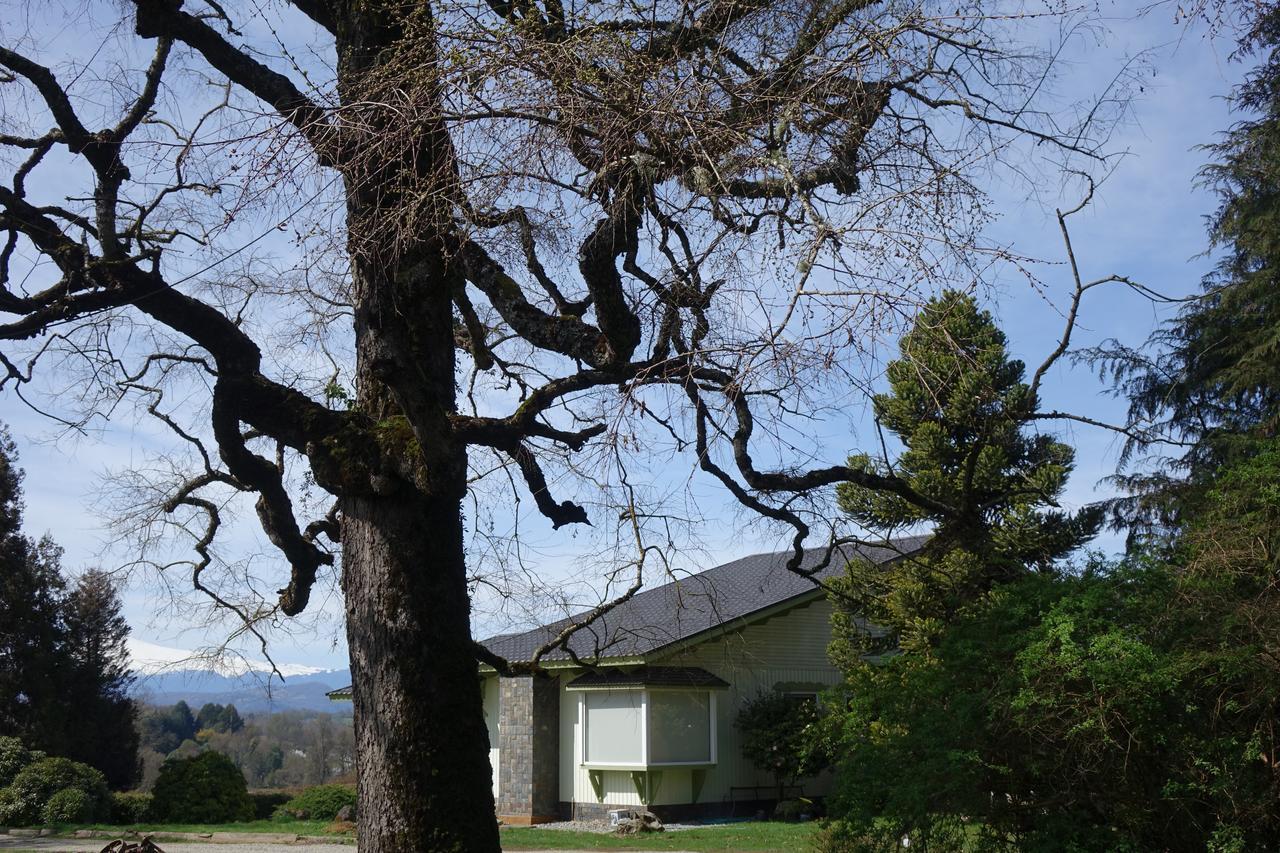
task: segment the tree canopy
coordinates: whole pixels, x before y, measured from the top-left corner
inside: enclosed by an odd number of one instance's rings
[[[132,682],[125,640],[129,631],[113,581],[101,571],[90,570],[77,577],[69,590],[60,565],[60,550],[47,535],[36,543],[22,533],[21,472],[18,468],[15,450],[6,433],[0,431],[0,734],[19,737],[30,747],[91,765],[103,773],[114,788],[128,788],[138,777],[138,736],[134,727],[135,705],[127,693]]]

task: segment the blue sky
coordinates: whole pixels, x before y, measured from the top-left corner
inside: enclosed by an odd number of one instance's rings
[[[1121,273],[1174,296],[1193,292],[1208,265],[1203,217],[1215,207],[1215,198],[1193,184],[1207,154],[1196,149],[1233,121],[1223,97],[1244,71],[1226,59],[1233,45],[1172,24],[1167,14],[1153,13],[1141,19],[1112,19],[1109,33],[1074,39],[1063,56],[1066,72],[1059,95],[1065,102],[1100,90],[1127,59],[1142,53],[1147,70],[1129,119],[1119,129],[1110,148],[1127,152],[1088,208],[1071,220],[1073,241],[1085,278]],[[73,571],[102,562],[107,535],[96,503],[103,478],[147,459],[156,446],[154,433],[126,419],[114,422],[99,436],[68,438],[6,394],[0,397],[0,417],[9,423],[26,469],[27,530],[35,535],[48,531],[66,550],[65,565]],[[1014,353],[1032,365],[1041,361],[1059,337],[1070,283],[1052,207],[1074,205],[1077,188],[1060,191],[1057,185],[1039,185],[1034,197],[1025,186],[987,186],[1000,215],[987,236],[1017,252],[1050,261],[1036,268],[1044,288],[1035,290],[1011,274],[998,282],[988,301],[1010,339]],[[1169,312],[1115,285],[1094,291],[1087,298],[1073,344],[1084,347],[1112,337],[1133,344],[1143,341]],[[204,628],[190,609],[169,607],[153,585],[137,579],[126,593],[126,613],[139,640],[185,649],[223,641],[226,627]],[[699,533],[701,549],[691,562],[704,567],[779,544],[754,525],[742,523],[719,488],[700,483],[694,490],[708,520]],[[308,626],[273,639],[273,654],[283,662],[328,667],[346,665],[339,608],[334,597],[321,595]],[[1047,405],[1111,421],[1123,419],[1123,402],[1112,399],[1092,371],[1061,360],[1046,378],[1042,392]],[[1078,426],[1062,431],[1077,448],[1078,467],[1066,503],[1077,507],[1105,495],[1098,482],[1114,470],[1120,442],[1112,433]],[[533,523],[529,541],[531,557],[546,576],[575,577],[589,567],[583,539]],[[239,534],[235,544],[273,561],[272,550],[250,531]],[[860,443],[858,435],[831,433],[833,462]],[[485,615],[477,633],[494,633],[506,627],[501,617]],[[1103,536],[1098,544],[1107,550],[1119,547],[1116,536]]]

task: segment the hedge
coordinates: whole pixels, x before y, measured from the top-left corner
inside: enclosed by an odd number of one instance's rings
[[[346,806],[351,806],[354,811],[356,804],[356,792],[347,786],[333,784],[316,786],[306,789],[279,808],[276,812],[276,817],[288,819],[335,820],[339,811]]]
[[[150,819],[150,809],[152,798],[150,794],[142,792],[128,792],[112,794],[112,807],[111,822],[117,825],[131,825],[145,822]]]

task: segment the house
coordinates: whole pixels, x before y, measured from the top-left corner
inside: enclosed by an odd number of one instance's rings
[[[744,701],[775,688],[799,696],[817,694],[840,679],[827,657],[832,606],[820,588],[785,568],[790,551],[753,555],[643,591],[570,637],[569,652],[557,649],[541,659],[545,675],[500,678],[491,667],[480,665],[498,817],[510,824],[604,817],[611,809],[647,807],[666,818],[735,811],[746,815],[777,792],[773,780],[743,757],[734,721]],[[497,636],[482,641],[490,650],[512,662],[525,661],[572,622],[572,617],[528,631]],[[848,559],[859,557],[883,564],[921,547],[925,537],[896,540],[890,547],[853,549],[834,556],[817,577],[828,578],[841,574]],[[827,794],[830,777],[804,781],[804,796]],[[801,566],[817,567],[826,549],[810,549]],[[348,690],[331,693],[332,698],[350,698]]]

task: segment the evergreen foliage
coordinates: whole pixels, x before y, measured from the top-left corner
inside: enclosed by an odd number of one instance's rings
[[[93,569],[81,575],[68,590],[60,565],[61,551],[48,536],[37,542],[22,534],[22,472],[17,468],[15,447],[0,427],[0,734],[18,737],[27,744],[48,753],[82,761],[102,770],[113,787],[130,787],[138,778],[138,738],[134,726],[135,707],[127,692],[133,679],[128,670],[125,640],[130,630],[121,614],[121,603],[109,575]]]
[[[234,733],[239,731],[243,728],[244,722],[233,704],[222,705],[210,702],[202,706],[195,719],[195,728],[197,732],[204,731],[223,733]]]
[[[866,627],[846,602],[837,614],[832,652],[847,676],[825,734],[842,757],[826,850],[894,850],[907,838],[914,849],[1020,851],[1275,850],[1280,836],[1280,748],[1274,728],[1280,708],[1280,441],[1260,429],[1245,432],[1251,452],[1224,459],[1179,497],[1178,524],[1162,539],[1118,562],[1092,561],[1076,573],[1030,562],[988,583],[937,619],[928,643],[904,643],[901,653],[870,659]],[[875,604],[887,590],[890,604],[877,611],[901,635],[915,613],[939,613],[928,586],[909,587],[900,568],[881,580],[854,568],[848,584],[879,584],[861,598]],[[979,549],[944,531],[919,561],[929,566],[957,567],[956,552],[971,562],[965,577],[983,576],[985,560],[1016,568],[1000,534]],[[935,459],[950,458],[943,444],[965,440],[958,430],[931,447]],[[1001,373],[1002,359],[991,357],[987,369]]]
[[[29,750],[19,738],[8,736],[0,736],[0,788],[6,788],[21,770],[28,765],[45,757],[42,752]]]
[[[1099,513],[1091,508],[1072,515],[1055,508],[1073,466],[1072,448],[1048,435],[1030,433],[1025,422],[1037,406],[1020,361],[1008,357],[1005,336],[971,296],[952,290],[927,303],[900,345],[900,356],[887,367],[890,391],[873,397],[876,419],[904,448],[894,461],[859,455],[850,459],[851,466],[900,477],[919,493],[955,511],[935,515],[892,494],[843,482],[838,489],[839,506],[852,520],[887,537],[905,527],[933,521],[935,537],[923,553],[885,567],[853,564],[842,590],[851,611],[890,631],[888,637],[871,637],[854,629],[860,622],[846,621],[843,635],[855,645],[840,657],[856,659],[871,643],[897,645],[907,650],[927,648],[951,622],[998,584],[1018,579],[1030,570],[1051,571],[1056,562],[1086,542],[1098,528]]]
[[[152,710],[142,716],[140,725],[142,742],[147,748],[166,755],[176,750],[186,741],[194,739],[197,732],[197,722],[186,702],[181,700],[168,708]]]
[[[60,757],[48,757],[33,762],[20,771],[9,786],[0,791],[0,824],[24,826],[39,822],[43,817],[45,808],[54,795],[67,789],[74,789],[82,793],[89,804],[87,820],[107,817],[110,812],[110,798],[105,778],[101,772],[85,764]]]
[[[857,523],[887,537],[902,528],[933,522],[934,536],[921,553],[907,555],[886,568],[851,563],[847,576],[835,584],[832,657],[846,677],[832,697],[833,712],[825,729],[827,748],[840,757],[839,790],[831,810],[837,821],[829,843],[859,849],[893,849],[905,835],[929,849],[960,849],[975,832],[1015,838],[1021,821],[1044,808],[1027,803],[1025,744],[995,715],[1007,711],[1013,688],[1008,680],[1016,648],[1004,645],[1013,635],[990,623],[998,603],[1009,599],[1038,613],[1036,602],[1060,583],[1060,562],[1092,537],[1101,520],[1096,509],[1067,514],[1056,506],[1073,465],[1074,452],[1059,440],[1027,430],[1027,419],[1037,406],[1022,363],[1009,357],[1004,335],[971,296],[951,291],[928,303],[900,344],[900,356],[888,366],[889,391],[873,398],[878,423],[899,440],[903,450],[892,462],[856,456],[851,463],[882,473],[891,471],[952,512],[932,514],[892,497],[842,484],[838,490],[839,507]]]
[[[219,823],[253,820],[254,808],[248,794],[244,778],[229,758],[215,751],[206,751],[189,758],[171,758],[164,763],[152,792],[151,819],[190,823]]]
[[[151,795],[143,792],[120,792],[112,794],[111,819],[114,824],[121,825],[136,825],[149,819],[150,815]]]
[[[830,766],[831,759],[822,748],[817,732],[822,714],[817,703],[812,697],[799,697],[775,690],[762,693],[742,704],[734,724],[741,734],[743,755],[758,769],[771,775],[778,787],[778,799],[783,800],[786,786],[796,784],[798,780],[813,776]]]
[[[1129,495],[1111,503],[1113,525],[1131,531],[1133,541],[1154,534],[1160,539],[1175,534],[1184,520],[1198,513],[1218,471],[1252,455],[1257,440],[1277,434],[1280,424],[1280,25],[1280,7],[1260,3],[1250,34],[1240,45],[1242,56],[1260,56],[1258,64],[1232,96],[1234,106],[1247,115],[1207,149],[1216,159],[1201,172],[1204,183],[1217,191],[1221,202],[1210,220],[1210,238],[1221,259],[1203,282],[1202,296],[1189,304],[1143,348],[1133,349],[1111,342],[1087,353],[1117,385],[1118,392],[1130,401],[1130,419],[1136,426],[1153,425],[1156,436],[1182,443],[1169,453],[1166,445],[1132,441],[1126,446],[1125,462],[1136,463],[1115,478]]]
[[[43,822],[47,825],[84,823],[92,820],[94,815],[94,804],[84,792],[76,788],[67,788],[55,793],[45,804],[41,812]]]
[[[354,809],[356,805],[356,791],[348,786],[333,784],[309,787],[276,810],[274,817],[303,820],[335,820],[339,811],[343,808],[349,806]]]

